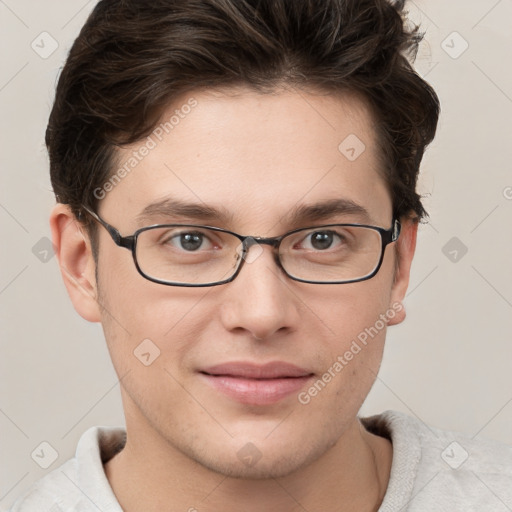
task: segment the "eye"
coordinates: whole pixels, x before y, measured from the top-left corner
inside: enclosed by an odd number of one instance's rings
[[[183,250],[187,252],[196,252],[199,250],[209,250],[213,248],[213,244],[206,234],[200,231],[184,231],[176,233],[176,229],[166,233],[161,239],[160,244],[165,245],[169,245],[177,249]]]
[[[311,250],[324,251],[332,248],[336,245],[339,246],[346,243],[346,239],[343,235],[332,230],[318,230],[310,233],[305,237],[302,243],[302,248]]]

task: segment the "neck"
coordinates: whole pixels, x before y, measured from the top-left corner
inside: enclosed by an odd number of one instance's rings
[[[388,484],[392,455],[391,442],[367,432],[357,419],[343,434],[335,445],[309,465],[281,478],[259,479],[246,479],[234,478],[214,472],[199,464],[174,447],[147,424],[134,424],[127,415],[127,441],[123,450],[105,464],[105,473],[124,512],[143,510],[150,512],[183,510],[193,512],[219,512],[278,510],[288,512],[318,509],[352,511],[377,511],[382,501]]]

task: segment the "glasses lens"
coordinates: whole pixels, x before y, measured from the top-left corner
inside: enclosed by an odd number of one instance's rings
[[[381,258],[382,244],[380,233],[375,229],[358,226],[352,226],[332,225],[303,230],[289,235],[283,239],[280,249],[280,257],[282,265],[291,276],[308,281],[325,282],[351,281],[367,277],[373,273],[377,267]]]
[[[180,284],[203,284],[214,283],[228,279],[235,273],[239,258],[236,248],[240,245],[240,240],[235,236],[219,231],[193,226],[185,226],[181,225],[152,228],[139,233],[137,240],[136,258],[141,271],[148,277],[162,281]]]

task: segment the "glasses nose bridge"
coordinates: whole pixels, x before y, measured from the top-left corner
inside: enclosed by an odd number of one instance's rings
[[[269,245],[275,249],[278,248],[282,237],[264,237],[250,236],[246,236],[243,240],[247,250],[253,245]]]
[[[276,264],[280,269],[282,266],[279,255],[279,251],[278,251],[280,243],[283,237],[282,236],[274,237],[245,236],[242,240],[242,244],[244,249],[244,253],[247,254],[253,245],[268,245],[272,247],[273,251],[274,260]]]

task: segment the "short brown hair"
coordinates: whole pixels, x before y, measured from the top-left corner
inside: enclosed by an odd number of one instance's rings
[[[58,201],[69,205],[78,218],[82,204],[95,208],[98,203],[93,191],[106,182],[114,170],[116,146],[133,143],[151,133],[164,109],[179,95],[195,89],[243,85],[265,93],[285,84],[334,92],[353,91],[363,96],[374,114],[377,138],[382,149],[383,173],[392,197],[394,215],[421,218],[426,214],[416,189],[419,168],[425,148],[434,138],[439,114],[439,101],[434,91],[412,68],[408,58],[414,58],[422,36],[417,27],[407,28],[404,9],[404,0],[286,0],[100,0],[94,9],[73,45],[60,76],[46,134],[52,184]]]

